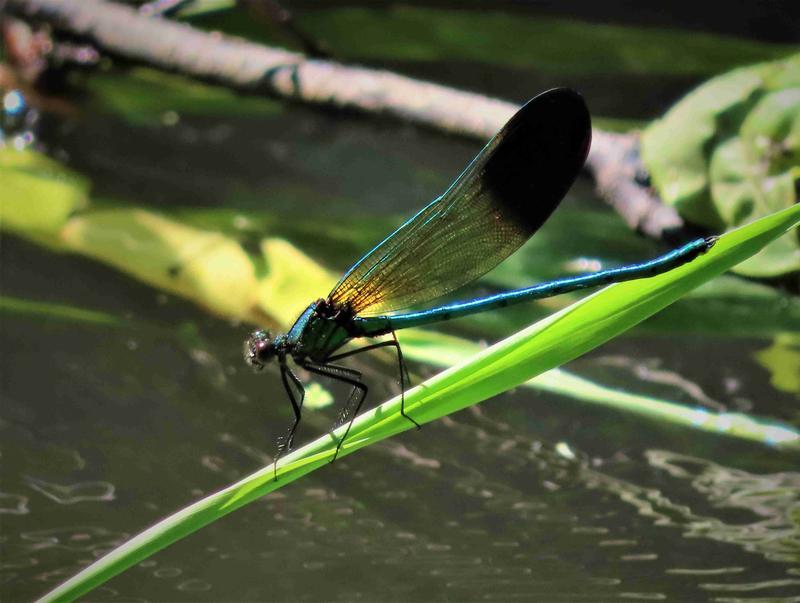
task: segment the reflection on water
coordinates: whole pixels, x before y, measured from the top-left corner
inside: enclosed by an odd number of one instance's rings
[[[40,551],[53,548],[84,552],[89,552],[96,554],[100,551],[112,548],[124,541],[127,535],[112,532],[103,528],[95,527],[76,527],[72,528],[58,528],[21,533],[21,540],[28,543],[32,551]]]
[[[61,485],[30,477],[27,480],[30,487],[50,499],[60,504],[73,504],[85,501],[109,501],[114,500],[114,486],[106,482],[85,482],[73,484]]]
[[[745,551],[757,553],[770,561],[800,564],[800,526],[797,519],[800,506],[800,473],[789,472],[761,475],[726,467],[710,461],[665,450],[651,450],[644,454],[650,465],[664,471],[671,477],[688,482],[693,491],[685,496],[691,503],[681,497],[682,488],[665,484],[666,491],[646,488],[588,469],[582,472],[588,486],[612,492],[658,526],[680,528],[685,538],[703,538],[737,545]],[[760,591],[793,592],[800,584],[800,579],[788,577],[782,579],[727,582],[699,582],[698,588],[708,591],[746,593]],[[741,574],[753,568],[719,566],[719,559],[709,558],[701,562],[710,566],[674,567],[665,569],[666,574],[701,577]],[[769,601],[798,601],[797,597],[769,596]],[[714,598],[715,601],[737,601],[768,600],[746,598]],[[792,575],[798,568],[787,567],[786,575]],[[742,514],[731,515],[727,510],[743,510]],[[621,557],[628,560],[643,558],[637,555]],[[694,494],[701,494],[698,501]]]
[[[696,515],[687,509],[682,525],[687,528],[686,537],[704,537],[739,545],[749,551],[758,552],[773,561],[800,562],[800,483],[800,472],[784,472],[762,475],[753,474],[743,470],[730,468],[702,459],[667,451],[648,451],[646,457],[653,466],[664,470],[676,479],[688,481],[695,490],[704,496],[714,509],[742,509],[753,519],[747,523],[746,516],[733,523],[720,518]]]
[[[726,405],[708,396],[699,385],[674,371],[659,369],[658,359],[646,359],[615,356],[605,356],[596,361],[599,365],[623,368],[631,372],[637,379],[652,383],[667,385],[683,392],[693,401],[700,406],[720,412],[728,411]]]
[[[0,492],[0,514],[8,514],[21,515],[29,512],[28,503],[28,497],[23,495],[8,493],[4,492]]]

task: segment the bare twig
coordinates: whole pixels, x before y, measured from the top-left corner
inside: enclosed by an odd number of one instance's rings
[[[61,68],[65,66],[88,68],[96,66],[101,58],[98,52],[92,45],[74,43],[53,38],[48,24],[34,28],[24,21],[6,16],[0,20],[0,32],[8,63],[13,66],[18,78],[27,84],[44,89],[52,87],[53,81],[61,77],[47,77],[61,74]]]
[[[55,28],[90,41],[103,52],[250,93],[278,96],[299,102],[332,106],[388,115],[447,132],[484,140],[492,136],[519,107],[515,104],[488,97],[406,77],[389,71],[350,66],[327,60],[311,59],[301,54],[274,48],[219,34],[200,31],[186,24],[144,17],[131,7],[102,0],[5,0],[5,10],[23,18],[45,22]],[[595,129],[587,167],[594,177],[600,194],[636,229],[653,238],[678,238],[684,223],[673,209],[662,204],[647,187],[637,182],[636,173],[642,170],[637,151],[637,138],[633,135],[618,135]]]
[[[690,236],[682,219],[673,207],[663,204],[654,194],[650,188],[640,182],[646,179],[646,170],[641,160],[638,136],[627,134],[601,133],[596,128],[593,132],[593,142],[587,164],[595,180],[597,191],[608,204],[612,206],[630,227],[652,238],[658,238],[674,244]]]

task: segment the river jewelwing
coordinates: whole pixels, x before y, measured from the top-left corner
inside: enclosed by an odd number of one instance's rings
[[[405,390],[407,373],[395,331],[428,324],[594,286],[652,276],[692,260],[712,247],[715,237],[696,239],[660,257],[642,263],[569,277],[524,288],[421,310],[408,311],[438,298],[482,276],[514,252],[542,226],[571,187],[587,157],[591,140],[591,119],[583,98],[575,91],[563,88],[546,91],[527,102],[502,128],[442,195],[427,205],[352,266],[326,298],[311,302],[287,333],[273,337],[263,329],[253,332],[245,344],[245,360],[257,369],[276,358],[295,419],[285,437],[279,440],[276,461],[291,446],[300,420],[305,391],[302,383],[289,365],[289,360],[311,373],[344,382],[353,388],[337,426],[351,421],[336,447],[335,459],[368,392],[359,372],[336,363],[349,356],[389,345],[397,351],[401,390]],[[350,340],[391,335],[392,339],[343,352],[339,351]],[[401,395],[401,414],[419,427],[406,413]]]

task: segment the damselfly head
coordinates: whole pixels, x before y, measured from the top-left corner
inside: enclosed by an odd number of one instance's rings
[[[268,331],[260,330],[255,330],[244,344],[244,359],[249,365],[258,370],[262,369],[266,363],[270,361],[276,354],[274,340]]]

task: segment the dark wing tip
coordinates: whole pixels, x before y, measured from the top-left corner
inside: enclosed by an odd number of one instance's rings
[[[354,265],[330,294],[332,302],[349,304],[352,310],[362,315],[383,314],[415,306],[436,298],[486,273],[522,245],[546,220],[569,189],[584,163],[591,139],[591,125],[588,111],[580,95],[568,89],[555,89],[537,96],[520,109],[486,146],[446,192],[413,217]]]
[[[493,148],[484,166],[483,179],[496,201],[515,215],[522,225],[532,232],[539,228],[550,215],[573,184],[587,157],[591,141],[591,119],[583,97],[571,89],[557,88],[545,92],[528,101],[509,121],[490,144]]]

